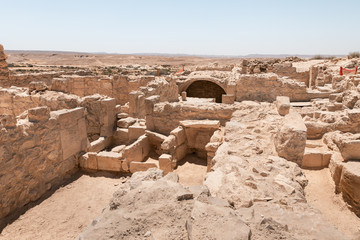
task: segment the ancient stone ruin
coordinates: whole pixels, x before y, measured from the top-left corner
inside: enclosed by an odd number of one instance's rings
[[[14,67],[8,67],[3,48],[0,44],[0,217],[5,225],[8,217],[28,204],[37,200],[50,190],[56,188],[77,172],[90,173],[103,171],[128,176],[127,181],[120,184],[110,203],[100,215],[79,235],[79,239],[321,239],[350,239],[354,237],[343,232],[322,213],[307,202],[306,189],[308,181],[303,171],[325,169],[330,172],[335,190],[353,213],[360,217],[360,76],[352,74],[339,76],[339,67],[359,64],[350,59],[304,60],[296,58],[264,60],[254,59],[238,59],[236,64],[214,64],[192,67],[177,73],[178,65],[167,71],[156,66],[143,71],[130,67],[119,74],[99,74],[99,69],[84,70],[65,68],[43,72],[16,72]],[[200,185],[187,186],[177,169],[191,158],[205,168],[207,173]]]

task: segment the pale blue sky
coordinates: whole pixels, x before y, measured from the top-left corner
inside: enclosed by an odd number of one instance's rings
[[[330,0],[224,0],[220,1],[204,0],[184,0],[180,1],[170,0],[130,0],[126,1],[98,0],[0,0],[0,41],[6,49],[31,50],[55,50],[97,52],[136,53],[171,53],[227,55],[262,54],[347,54],[352,51],[360,51],[360,0],[344,0],[340,1]]]

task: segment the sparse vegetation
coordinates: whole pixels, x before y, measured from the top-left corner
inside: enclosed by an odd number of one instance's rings
[[[350,59],[355,58],[360,58],[360,52],[351,52],[348,54],[348,58]]]
[[[318,54],[316,55],[312,58],[310,59],[317,60],[321,60],[326,59],[331,60],[337,57],[333,56],[323,56],[319,54]]]

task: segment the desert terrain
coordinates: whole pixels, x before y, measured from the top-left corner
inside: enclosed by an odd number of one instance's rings
[[[0,239],[220,239],[339,239],[360,240],[360,76],[357,70],[360,58],[355,56],[331,58],[241,58],[147,55],[96,54],[88,53],[23,51],[9,51],[0,46],[0,193]]]

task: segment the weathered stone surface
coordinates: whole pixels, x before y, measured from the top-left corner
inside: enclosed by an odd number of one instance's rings
[[[110,171],[119,172],[122,170],[122,163],[121,158],[122,160],[122,155],[121,153],[111,152],[101,151],[103,152],[99,152],[96,156],[97,160],[97,166],[98,170]]]
[[[290,101],[289,97],[283,96],[277,96],[276,99],[276,105],[278,112],[281,116],[284,116],[289,113],[290,109]]]
[[[34,122],[45,121],[49,119],[50,115],[50,109],[47,107],[36,107],[38,108],[33,108],[28,110],[28,117],[30,122]]]
[[[307,129],[300,115],[296,113],[289,113],[284,119],[283,124],[281,124],[275,138],[275,146],[279,156],[283,157],[290,161],[297,163],[300,167],[302,164],[302,160],[304,153],[306,143],[306,139]]]
[[[120,128],[127,128],[136,122],[136,119],[131,117],[126,117],[128,118],[123,118],[117,121],[117,126]]]
[[[48,87],[44,82],[38,81],[36,82],[34,81],[30,83],[29,86],[29,90],[32,91],[44,91],[48,89]]]
[[[323,149],[317,150],[319,149],[311,149],[311,148],[305,150],[303,158],[301,167],[303,168],[312,169],[320,169],[328,167],[332,153],[331,155],[331,152],[324,151]]]
[[[164,171],[165,176],[168,173],[173,171],[172,166],[172,156],[168,154],[162,154],[159,158],[159,168]]]
[[[64,160],[71,156],[87,149],[88,145],[87,133],[86,128],[86,124],[84,116],[84,108],[77,108],[70,110],[61,110],[52,112],[51,116],[59,120],[60,126],[61,144],[62,154]]]
[[[360,183],[360,163],[358,162],[349,162],[345,164],[344,163],[342,170],[342,172],[340,180],[340,186],[342,194],[344,199],[352,208],[355,213],[359,216],[360,216],[360,187],[359,189]]]
[[[151,168],[157,168],[157,165],[154,163],[142,162],[138,162],[132,161],[134,162],[130,162],[130,172],[133,173],[141,171],[146,171]]]

